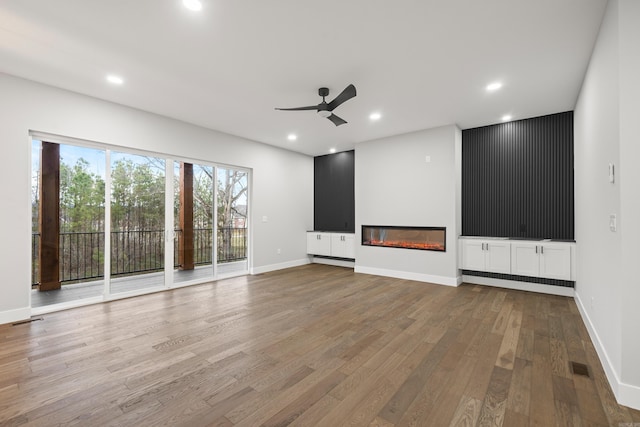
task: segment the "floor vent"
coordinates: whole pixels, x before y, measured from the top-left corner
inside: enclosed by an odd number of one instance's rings
[[[571,369],[574,375],[579,375],[583,376],[590,377],[589,370],[588,366],[584,364],[572,361],[571,363],[570,361]]]
[[[37,316],[39,317],[32,317],[29,319],[28,319],[14,323],[13,322],[12,326],[16,326],[33,322],[43,320],[43,317]]]

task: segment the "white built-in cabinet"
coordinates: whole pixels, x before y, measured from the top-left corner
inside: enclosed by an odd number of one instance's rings
[[[316,255],[329,256],[331,255],[331,233],[321,232],[307,232],[307,253]]]
[[[511,245],[511,274],[565,280],[571,280],[571,246],[568,244],[549,242],[513,242]]]
[[[510,243],[502,240],[491,240],[469,239],[463,240],[462,249],[463,252],[462,257],[463,261],[462,265],[462,269],[479,271],[483,271],[509,274],[511,267],[511,250]]]
[[[459,265],[460,269],[508,274],[520,276],[537,277],[564,280],[575,280],[574,268],[575,262],[575,242],[555,242],[547,240],[536,241],[511,240],[498,238],[490,239],[461,237],[459,241],[460,252]]]
[[[340,258],[355,259],[355,246],[354,244],[355,238],[354,234],[350,233],[331,233],[331,256]]]
[[[307,232],[307,253],[312,255],[329,256],[338,258],[355,259],[355,235],[352,233],[315,232]]]

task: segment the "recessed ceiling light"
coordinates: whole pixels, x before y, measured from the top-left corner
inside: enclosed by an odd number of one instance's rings
[[[370,114],[369,119],[372,121],[376,121],[380,119],[381,118],[381,114],[379,112],[375,112]]]
[[[502,121],[506,122],[511,120],[512,118],[512,116],[510,115],[505,115],[501,117]]]
[[[107,81],[113,84],[120,85],[124,84],[124,80],[120,77],[116,75],[108,75],[106,78]]]
[[[502,87],[502,83],[500,82],[494,82],[488,85],[487,84],[486,90],[489,91],[495,91],[501,88]]]
[[[183,0],[183,5],[188,9],[194,11],[200,11],[202,8],[202,4],[200,0]]]
[[[335,153],[336,151],[336,149],[334,148],[332,148],[328,151],[331,153]]]
[[[289,141],[293,141],[297,140],[297,135],[293,134],[289,134],[287,137],[287,138]]]

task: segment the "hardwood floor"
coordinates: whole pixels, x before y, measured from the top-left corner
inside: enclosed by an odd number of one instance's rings
[[[44,315],[42,320],[16,326],[0,325],[0,425],[62,425],[307,426],[501,426],[616,426],[640,421],[640,412],[617,405],[573,299],[472,285],[455,288],[353,273],[350,269],[315,264],[261,275],[235,278],[223,281]],[[591,377],[573,374],[570,362],[587,364]]]

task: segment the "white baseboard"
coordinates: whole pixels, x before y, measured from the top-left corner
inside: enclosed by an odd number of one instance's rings
[[[12,323],[29,319],[31,316],[31,309],[28,307],[18,309],[10,310],[0,312],[0,325],[5,324]]]
[[[597,332],[580,297],[579,293],[575,291],[575,298],[577,307],[586,326],[590,337],[593,343],[601,363],[604,369],[606,377],[619,404],[640,410],[640,387],[622,382],[621,381]]]
[[[341,259],[337,259],[317,257],[313,257],[312,260],[313,263],[329,265],[342,267],[353,268],[355,267],[355,261],[345,260]]]
[[[254,275],[256,274],[260,274],[278,270],[300,266],[308,264],[311,262],[309,258],[299,259],[282,263],[267,265],[258,267],[254,267],[250,269],[250,274]]]
[[[619,395],[615,396],[620,404],[640,411],[640,387],[633,385],[620,382],[619,385]]]
[[[368,274],[410,280],[418,281],[437,284],[456,287],[459,283],[458,277],[451,277],[431,275],[426,274],[402,271],[384,269],[369,267],[357,266],[356,264],[354,271],[358,273]]]
[[[504,288],[509,289],[519,290],[542,293],[561,296],[574,297],[574,288],[526,282],[517,281],[476,276],[463,275],[462,280],[466,283],[484,285]]]

